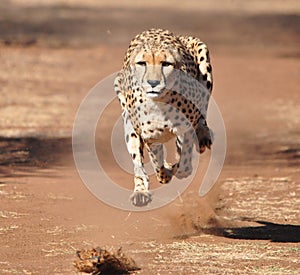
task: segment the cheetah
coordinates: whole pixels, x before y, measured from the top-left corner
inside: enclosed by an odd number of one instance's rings
[[[208,48],[199,38],[188,36],[178,36],[167,30],[159,29],[150,29],[139,34],[132,40],[125,55],[123,67],[115,79],[114,88],[121,106],[124,125],[126,147],[133,161],[134,173],[134,191],[131,197],[131,201],[134,206],[145,206],[153,200],[149,187],[149,178],[144,168],[143,157],[144,148],[147,150],[158,181],[162,184],[169,183],[173,176],[182,179],[192,174],[192,153],[194,144],[197,151],[202,154],[206,148],[210,148],[212,144],[212,132],[208,127],[206,121],[207,108],[213,85],[212,70]],[[173,138],[176,138],[176,164],[168,164],[164,158],[163,144]]]

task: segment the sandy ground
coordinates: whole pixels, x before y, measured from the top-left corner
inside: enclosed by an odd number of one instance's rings
[[[143,2],[136,6],[133,1],[124,1],[120,6],[114,1],[27,1],[1,1],[0,6],[0,151],[0,274],[77,274],[72,264],[78,249],[102,246],[117,248],[121,246],[126,253],[134,258],[142,270],[135,274],[300,274],[300,234],[300,167],[300,130],[299,87],[300,71],[299,58],[300,4],[296,1],[246,1],[189,1],[184,5],[175,0],[172,9],[160,1]],[[205,154],[193,182],[184,194],[168,206],[150,212],[136,213],[117,210],[102,203],[89,192],[77,173],[72,156],[71,137],[74,118],[80,103],[95,83],[120,69],[124,53],[131,38],[140,31],[152,27],[164,27],[181,34],[192,34],[205,40],[211,51],[215,83],[213,95],[222,113],[226,127],[228,148],[224,167],[216,185],[206,197],[200,198],[196,195],[210,154]],[[120,109],[115,106],[101,123],[102,130],[96,136],[98,154],[107,156],[105,170],[117,182],[130,188],[132,177],[117,166],[108,147],[110,139],[111,121],[120,115]]]

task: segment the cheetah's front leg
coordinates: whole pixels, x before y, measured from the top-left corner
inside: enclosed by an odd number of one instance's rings
[[[151,194],[149,191],[149,178],[144,168],[143,159],[143,142],[137,134],[134,129],[130,120],[129,115],[125,110],[123,113],[125,137],[126,144],[128,151],[131,156],[133,161],[134,171],[134,192],[131,197],[131,200],[134,206],[144,206],[151,202],[152,199]]]

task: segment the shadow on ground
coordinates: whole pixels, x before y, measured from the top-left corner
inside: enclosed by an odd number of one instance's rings
[[[8,138],[0,137],[0,172],[2,177],[21,176],[25,174],[23,173],[37,174],[39,170],[52,167],[66,165],[66,162],[63,161],[64,158],[70,156],[72,151],[71,144],[71,138]]]
[[[273,242],[287,242],[296,243],[300,242],[300,225],[282,224],[278,224],[265,221],[254,221],[261,225],[257,226],[241,227],[236,227],[228,228],[228,227],[213,229],[209,229],[206,233],[215,235],[222,236],[233,239],[252,240],[269,240]]]

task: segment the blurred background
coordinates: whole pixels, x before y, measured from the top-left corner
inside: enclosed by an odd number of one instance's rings
[[[295,0],[282,1],[278,0],[254,0],[250,1],[234,0],[214,0],[210,1],[192,0],[184,2],[176,0],[166,1],[155,0],[151,1],[111,1],[103,0],[99,1],[91,0],[84,1],[78,0],[55,0],[51,1],[43,0],[1,0],[1,42],[6,45],[35,45],[50,47],[88,47],[102,44],[115,45],[126,45],[130,39],[143,30],[153,27],[157,27],[169,29],[177,33],[190,34],[202,37],[209,43],[213,50],[233,47],[238,49],[247,47],[256,46],[265,49],[269,47],[286,47],[298,45],[299,33],[299,2]]]

